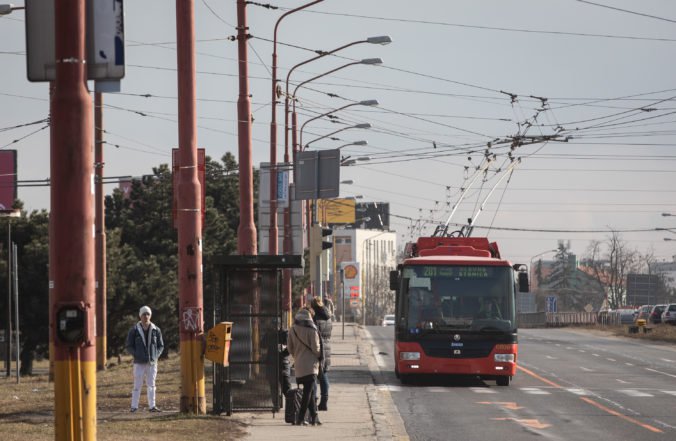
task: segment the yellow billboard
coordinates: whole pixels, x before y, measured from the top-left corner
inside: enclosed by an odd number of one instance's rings
[[[328,224],[353,223],[355,222],[355,199],[319,199],[317,202],[317,217],[322,225]]]

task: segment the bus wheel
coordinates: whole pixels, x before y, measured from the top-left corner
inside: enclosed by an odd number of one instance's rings
[[[412,380],[412,375],[408,374],[399,374],[398,377],[401,383],[406,385],[411,384]]]
[[[499,386],[509,386],[511,378],[512,377],[506,376],[500,376],[496,378],[496,384]]]

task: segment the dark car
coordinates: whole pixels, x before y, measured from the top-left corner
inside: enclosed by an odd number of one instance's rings
[[[676,325],[676,303],[673,303],[666,306],[662,314],[662,322],[666,324]]]
[[[655,324],[661,323],[662,321],[661,317],[664,310],[667,305],[663,304],[658,304],[654,306],[653,307],[649,316],[649,322]]]

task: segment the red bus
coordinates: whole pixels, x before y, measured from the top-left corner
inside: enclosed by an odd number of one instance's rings
[[[395,324],[395,373],[403,383],[420,374],[473,376],[496,381],[499,386],[508,386],[516,371],[518,347],[515,302],[515,291],[528,291],[528,277],[525,266],[512,264],[500,258],[497,244],[480,237],[423,237],[407,246],[407,257],[390,276],[390,288],[396,291]]]

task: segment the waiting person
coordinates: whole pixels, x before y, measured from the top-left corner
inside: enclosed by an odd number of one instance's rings
[[[152,312],[148,306],[142,306],[139,311],[140,321],[130,329],[126,339],[126,349],[133,357],[133,367],[134,383],[130,413],[138,411],[141,389],[145,379],[146,387],[149,412],[162,412],[156,405],[156,379],[158,366],[157,362],[164,349],[164,344],[160,328],[150,321]]]
[[[311,308],[305,307],[300,309],[294,318],[294,324],[289,332],[288,339],[288,349],[294,360],[296,382],[303,385],[303,394],[299,411],[296,417],[295,425],[307,425],[305,414],[309,409],[310,417],[310,424],[315,425],[321,425],[318,416],[315,398],[316,394],[316,383],[321,355],[320,337],[316,326],[313,321]]]
[[[321,339],[323,357],[323,361],[320,365],[318,377],[320,389],[320,401],[317,410],[324,411],[328,410],[329,386],[329,382],[327,374],[331,363],[331,345],[332,321],[332,315],[328,307],[324,305],[323,300],[319,297],[314,297],[311,302],[311,306],[314,312],[314,321],[318,329]]]

